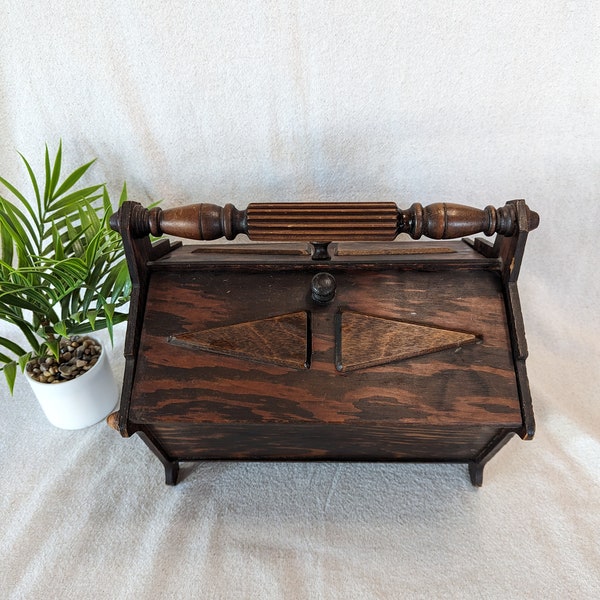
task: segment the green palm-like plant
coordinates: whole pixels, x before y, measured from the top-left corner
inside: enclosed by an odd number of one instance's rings
[[[95,161],[87,162],[61,180],[62,142],[52,162],[47,145],[45,151],[45,171],[42,186],[26,158],[21,155],[33,188],[29,198],[1,176],[0,183],[8,190],[10,199],[0,193],[0,318],[16,326],[27,339],[28,349],[7,338],[0,337],[0,364],[12,394],[18,366],[23,370],[32,357],[50,353],[58,359],[61,338],[88,333],[93,330],[107,328],[112,341],[113,325],[126,319],[128,314],[116,310],[128,301],[131,287],[119,234],[110,229],[108,221],[113,209],[105,184],[99,184],[83,187],[77,185]],[[126,200],[127,192],[124,184],[119,204]]]

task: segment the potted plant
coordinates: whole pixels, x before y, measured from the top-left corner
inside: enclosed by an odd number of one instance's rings
[[[83,185],[84,177],[94,161],[87,162],[61,179],[62,142],[52,160],[46,145],[43,178],[37,176],[25,157],[21,155],[31,183],[31,194],[26,195],[2,176],[0,182],[7,192],[0,192],[0,318],[22,331],[27,347],[11,339],[0,337],[0,365],[12,394],[18,369],[25,371],[38,400],[51,423],[64,429],[79,429],[99,421],[114,409],[118,396],[117,387],[105,353],[96,340],[86,335],[92,331],[107,328],[112,343],[114,325],[126,319],[127,313],[119,310],[128,300],[131,286],[119,235],[110,229],[108,220],[113,208],[105,184]],[[119,205],[126,199],[126,188],[124,184]]]

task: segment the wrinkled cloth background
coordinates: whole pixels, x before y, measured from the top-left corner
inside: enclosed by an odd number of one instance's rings
[[[5,598],[343,598],[600,598],[600,469],[598,224],[600,219],[600,6],[595,1],[503,2],[306,2],[76,1],[22,3],[3,0],[0,45],[0,174],[23,188],[28,184],[17,150],[43,171],[43,144],[55,151],[62,137],[67,169],[98,156],[90,181],[106,181],[116,200],[125,179],[131,199],[170,206],[193,202],[232,202],[242,209],[250,201],[331,200],[392,200],[405,209],[414,202],[448,201],[483,206],[521,197],[542,216],[541,227],[530,235],[519,282],[530,353],[528,369],[538,428],[534,441],[513,440],[486,466],[483,489],[472,488],[463,465],[218,463],[184,465],[182,482],[174,488],[164,486],[162,466],[137,437],[125,441],[103,423],[78,432],[60,431],[49,425],[21,377],[13,399],[0,387],[2,423],[0,442],[0,597]],[[112,355],[115,374],[121,379],[124,329],[120,326]],[[19,337],[2,323],[0,334]]]

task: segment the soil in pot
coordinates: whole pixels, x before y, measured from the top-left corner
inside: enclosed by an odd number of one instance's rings
[[[26,371],[32,379],[41,383],[58,383],[76,378],[88,371],[96,364],[102,351],[102,347],[93,339],[86,336],[74,336],[70,338],[63,338],[60,343],[59,360],[53,355],[42,356],[31,360],[27,365]]]

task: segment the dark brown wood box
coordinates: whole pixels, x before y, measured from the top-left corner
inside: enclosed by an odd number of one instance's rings
[[[331,460],[467,462],[473,484],[481,486],[484,463],[515,433],[527,440],[534,435],[534,421],[525,367],[527,352],[516,283],[527,232],[537,226],[538,218],[522,201],[509,202],[503,209],[476,209],[444,204],[400,210],[388,203],[364,205],[250,205],[246,211],[205,205],[151,212],[134,203],[126,202],[111,222],[123,237],[134,289],[125,347],[126,369],[120,410],[108,419],[125,437],[138,433],[165,465],[167,483],[176,484],[179,461],[220,460]],[[165,240],[152,247],[147,234],[171,233],[203,240],[242,233],[268,243],[224,244],[173,244]],[[445,239],[479,232],[498,233],[494,244]],[[437,238],[436,242],[392,241],[401,232]],[[337,239],[349,241],[309,243],[310,239]]]

